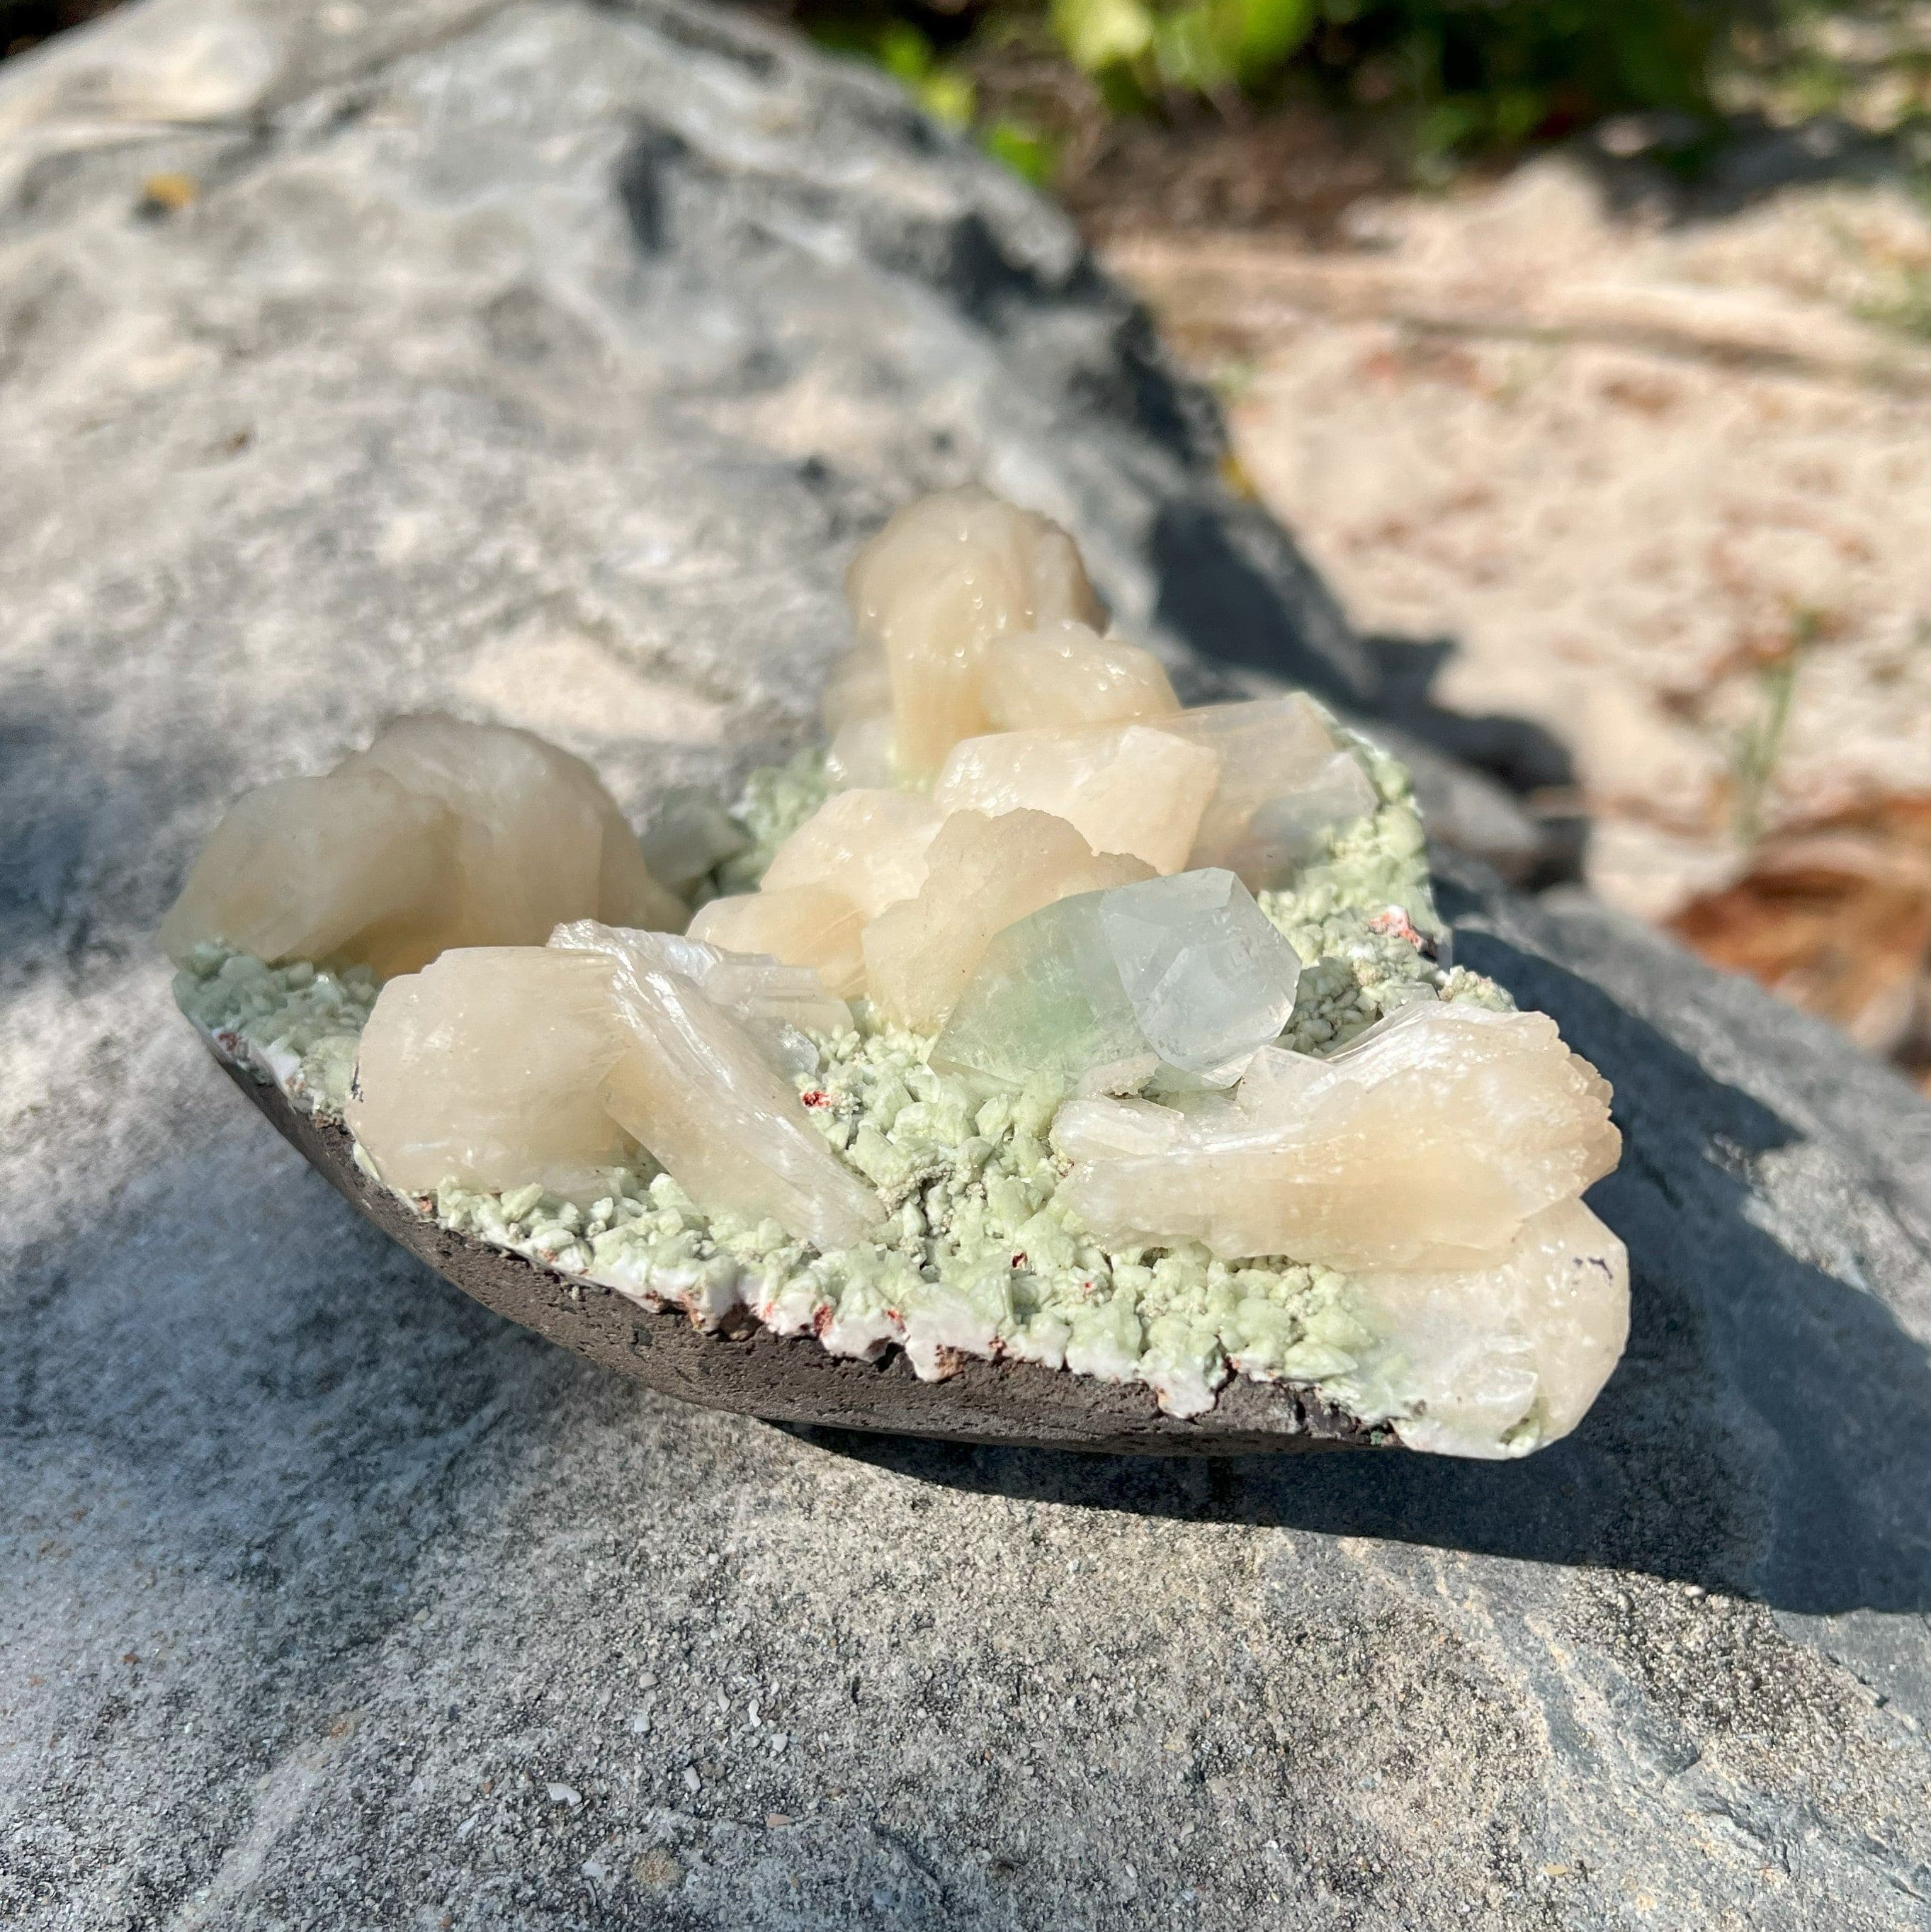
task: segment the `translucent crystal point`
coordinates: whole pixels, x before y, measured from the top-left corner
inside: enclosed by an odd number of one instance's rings
[[[695,1202],[755,1221],[771,1218],[792,1234],[827,1250],[853,1246],[868,1238],[884,1215],[878,1196],[839,1160],[811,1122],[795,1090],[775,1071],[751,1035],[674,963],[688,956],[652,933],[602,934],[581,927],[570,929],[577,941],[597,940],[595,956],[559,952],[556,957],[598,956],[614,968],[613,991],[624,1048],[601,1084],[602,1099],[611,1116],[655,1157]]]
[[[973,486],[932,495],[903,508],[856,556],[846,582],[862,655],[840,676],[834,729],[866,702],[863,652],[868,647],[883,658],[889,678],[898,765],[909,777],[934,772],[954,742],[991,728],[981,686],[982,656],[987,640],[1003,632],[1023,631],[1065,618],[1095,624],[1101,614],[1072,539],[1059,526]]]
[[[926,853],[939,829],[942,814],[931,800],[913,792],[861,788],[836,794],[778,848],[763,876],[763,889],[767,891],[796,886],[822,885],[844,895],[868,921],[892,904],[915,896],[927,877]]]
[[[1486,1270],[1365,1274],[1357,1282],[1378,1339],[1353,1372],[1325,1385],[1368,1422],[1394,1418],[1397,1434],[1409,1448],[1436,1453],[1492,1458],[1521,1454],[1568,1433],[1589,1408],[1624,1352],[1629,1327],[1628,1264],[1624,1244],[1579,1200],[1564,1200],[1529,1217],[1502,1259]]]
[[[916,1030],[935,1030],[951,1010],[996,933],[1041,907],[1075,894],[1126,884],[1150,876],[1151,868],[1130,856],[1095,854],[1070,824],[1041,812],[1015,811],[992,818],[971,812],[948,816],[928,850],[928,876],[916,898],[892,907],[865,929],[862,949],[872,997],[890,1016]]]
[[[1332,727],[1311,700],[1298,693],[1283,697],[1187,710],[1160,722],[1159,729],[1217,755],[1218,782],[1199,822],[1189,862],[1195,866],[1223,866],[1234,872],[1254,890],[1284,884],[1330,830],[1354,821],[1375,809],[1378,794],[1359,760],[1339,745]]]
[[[829,993],[841,1000],[856,997],[865,990],[865,969],[862,945],[864,917],[849,897],[824,885],[802,885],[719,898],[702,908],[689,922],[690,937],[733,952],[768,955],[787,964],[814,969]]]
[[[1069,727],[1149,720],[1175,712],[1180,709],[1165,669],[1151,652],[1116,638],[1102,638],[1087,625],[1067,620],[1036,630],[995,637],[985,646],[982,681],[985,706],[992,724],[1001,730]]]
[[[635,836],[588,766],[526,732],[431,715],[400,720],[323,778],[286,782],[247,795],[229,811],[163,928],[163,941],[178,958],[202,940],[220,940],[270,959],[331,958],[371,965],[382,975],[412,970],[451,946],[539,944],[559,920],[592,915],[637,926],[683,924],[685,909],[652,877]]]
[[[745,832],[709,793],[696,787],[668,788],[659,797],[640,846],[649,874],[673,892],[685,892],[721,863],[744,849],[748,842]],[[604,917],[614,920],[615,914],[606,912]]]
[[[1150,1076],[1182,1086],[1224,1087],[1236,1079],[1260,1048],[1277,1037],[1291,1012],[1300,966],[1296,954],[1231,873],[1189,873],[1063,899],[1033,913],[995,935],[934,1047],[931,1064],[945,1070],[970,1070],[1018,1086],[1036,1075],[1100,1091],[1137,1085]]]
[[[1076,1100],[1055,1121],[1054,1144],[1076,1164],[1061,1197],[1102,1240],[1135,1246],[1198,1238],[1225,1258],[1281,1253],[1351,1270],[1489,1266],[1507,1250],[1530,1215],[1580,1192],[1615,1165],[1621,1138],[1609,1120],[1607,1083],[1561,1042],[1553,1022],[1540,1013],[1499,1013],[1429,1000],[1405,1008],[1327,1061],[1267,1048],[1257,1054],[1237,1089],[1177,1110],[1108,1100]]]
[[[1161,873],[1175,873],[1186,866],[1204,811],[1215,789],[1218,766],[1214,753],[1174,737],[1164,728],[1132,725],[1014,731],[970,739],[954,747],[933,789],[933,801],[946,812],[970,810],[991,815],[1024,808],[1050,813],[1073,824],[1096,851],[1130,854]]]
[[[346,1122],[387,1184],[407,1193],[430,1193],[445,1180],[496,1191],[536,1182],[556,1193],[580,1199],[600,1190],[597,1171],[625,1159],[631,1144],[599,1099],[598,1088],[616,1063],[621,1045],[611,1023],[609,965],[601,958],[533,947],[451,950],[419,971],[386,982],[361,1036]]]

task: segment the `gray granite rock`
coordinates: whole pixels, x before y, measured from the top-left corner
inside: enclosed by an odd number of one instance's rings
[[[156,4],[0,73],[0,1919],[37,1928],[673,1927],[1896,1928],[1930,1923],[1931,1109],[1829,1034],[1579,901],[1522,902],[1471,871],[1457,893],[1464,955],[1548,1009],[1615,1082],[1630,1156],[1596,1198],[1636,1261],[1633,1347],[1578,1436],[1519,1466],[1360,1455],[1192,1468],[802,1436],[657,1400],[494,1321],[361,1226],[196,1056],[146,937],[220,806],[240,784],[319,764],[394,709],[437,701],[536,725],[594,758],[640,814],[660,784],[728,778],[803,734],[845,554],[902,494],[978,471],[1075,524],[1129,623],[1372,708],[1372,669],[1287,542],[1219,492],[1214,424],[1054,215],[912,116],[892,92],[715,12],[664,5]],[[143,194],[163,171],[200,184],[178,213]]]

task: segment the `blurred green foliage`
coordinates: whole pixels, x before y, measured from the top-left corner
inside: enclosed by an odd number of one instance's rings
[[[1791,22],[1843,10],[1828,0],[794,0],[805,22],[824,38],[882,62],[943,120],[976,128],[985,144],[1035,180],[1051,174],[1057,136],[1002,100],[989,108],[976,76],[988,52],[1021,47],[1083,78],[1112,116],[1170,112],[1201,100],[1230,110],[1265,104],[1291,90],[1397,118],[1423,170],[1473,153],[1513,150],[1624,111],[1664,111],[1688,128],[1717,121],[1713,88],[1722,62],[1745,41],[1762,50]]]

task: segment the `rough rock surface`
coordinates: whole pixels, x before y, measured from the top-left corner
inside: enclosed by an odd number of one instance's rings
[[[916,120],[887,90],[707,13],[664,5],[157,4],[9,67],[0,98],[0,1917],[27,1927],[1107,1926],[1903,1928],[1930,1915],[1931,1111],[1829,1034],[1578,899],[1529,905],[1474,876],[1454,900],[1463,956],[1546,1008],[1615,1084],[1627,1158],[1591,1199],[1632,1250],[1633,1346],[1576,1436],[1519,1466],[1366,1454],[1192,1468],[805,1438],[653,1398],[494,1320],[358,1222],[199,1056],[148,939],[195,844],[238,786],[323,764],[392,710],[442,703],[555,734],[643,814],[658,784],[718,780],[799,736],[839,631],[838,568],[895,500],[978,471],[1075,528],[1109,598],[1181,668],[1189,640],[1372,700],[1368,671],[1285,543],[1218,494],[1213,432],[1054,216]],[[200,184],[178,213],[142,212],[143,180],[171,170]]]

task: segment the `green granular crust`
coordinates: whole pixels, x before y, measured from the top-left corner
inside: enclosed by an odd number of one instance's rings
[[[647,1159],[612,1174],[610,1194],[586,1208],[528,1187],[497,1195],[445,1184],[436,1202],[439,1219],[457,1231],[599,1274],[637,1281],[667,1276],[706,1295],[779,1305],[797,1327],[928,1312],[990,1336],[1028,1358],[1191,1385],[1217,1382],[1228,1364],[1312,1384],[1348,1374],[1372,1339],[1351,1282],[1337,1271],[1276,1256],[1228,1264],[1197,1245],[1108,1252],[1057,1203],[1064,1166],[1048,1144],[1058,1094],[1033,1088],[990,1096],[928,1066],[931,1039],[883,1024],[859,1002],[853,1030],[818,1039],[820,1069],[797,1082],[808,1114],[844,1160],[877,1189],[892,1214],[883,1240],[860,1250],[820,1255],[776,1224],[705,1211]],[[1386,1014],[1414,1000],[1440,998],[1504,1009],[1513,1004],[1502,988],[1463,969],[1442,970],[1400,931],[1393,908],[1426,936],[1443,932],[1429,889],[1423,829],[1401,766],[1357,742],[1382,800],[1375,813],[1341,832],[1290,890],[1262,892],[1258,902],[1303,959],[1298,998],[1282,1044],[1318,1055],[1338,1049]],[[208,950],[177,976],[176,999],[205,1028],[237,1034],[280,1069],[294,1064],[312,1105],[338,1116],[376,987],[366,971],[278,967]],[[774,850],[824,797],[821,756],[808,754],[752,775],[736,811],[752,844],[719,874],[721,890],[752,890]]]

